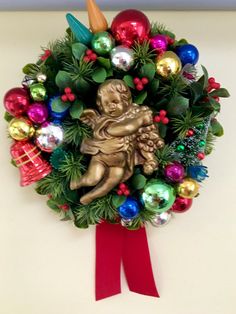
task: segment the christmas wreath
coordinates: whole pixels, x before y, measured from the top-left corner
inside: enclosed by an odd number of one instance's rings
[[[199,57],[198,48],[184,39],[179,39],[163,25],[155,22],[151,24],[145,14],[137,10],[125,10],[116,15],[109,29],[106,19],[93,0],[87,1],[89,17],[90,30],[71,14],[66,15],[69,26],[64,37],[51,43],[44,49],[35,64],[27,64],[23,69],[24,77],[22,86],[9,90],[4,97],[4,105],[6,109],[5,119],[9,122],[9,134],[14,141],[11,147],[12,164],[19,168],[22,187],[36,182],[36,193],[48,196],[47,205],[53,210],[61,214],[61,220],[73,220],[76,227],[86,228],[90,225],[102,225],[105,221],[133,233],[149,222],[155,226],[162,226],[168,223],[173,213],[183,213],[191,207],[193,199],[199,195],[199,185],[208,175],[207,167],[203,165],[204,158],[212,152],[215,138],[223,135],[223,128],[216,118],[220,110],[220,98],[230,95],[213,77],[209,77],[205,67],[201,66],[202,74],[198,75],[196,67]]]

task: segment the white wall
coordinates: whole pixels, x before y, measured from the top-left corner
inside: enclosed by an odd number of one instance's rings
[[[206,161],[209,168],[210,178],[202,184],[200,197],[194,201],[194,205],[189,212],[176,216],[169,225],[162,229],[148,228],[148,233],[154,273],[161,298],[156,299],[134,294],[128,291],[125,280],[123,280],[123,294],[98,302],[94,302],[94,266],[95,238],[94,227],[84,231],[75,228],[70,223],[60,222],[58,217],[47,208],[44,198],[36,194],[32,187],[20,188],[18,170],[11,166],[9,152],[10,140],[6,138],[6,122],[0,119],[0,163],[1,167],[0,192],[0,314],[118,314],[142,313],[155,314],[235,314],[236,305],[235,290],[235,277],[236,253],[235,248],[236,232],[235,223],[236,219],[235,182],[236,175],[235,158],[236,154],[235,137],[236,108],[235,104],[236,46],[235,36],[233,32],[236,26],[236,13],[210,12],[148,12],[149,19],[163,22],[176,32],[178,37],[185,37],[198,47],[200,52],[200,62],[207,67],[211,75],[230,90],[232,97],[222,102],[222,112],[219,117],[225,128],[225,137],[218,139],[215,152]],[[0,59],[0,92],[1,98],[7,90],[15,86],[19,86],[22,78],[21,67],[29,62],[33,62],[40,51],[40,46],[44,46],[49,41],[61,36],[67,26],[63,13],[0,13],[0,36],[1,40]],[[85,23],[87,19],[85,14],[81,14],[80,19]],[[107,17],[111,20],[115,13],[107,13]],[[4,112],[3,106],[0,106],[1,116]]]

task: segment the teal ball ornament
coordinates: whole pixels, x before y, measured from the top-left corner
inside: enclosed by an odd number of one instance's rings
[[[93,36],[91,44],[93,50],[99,55],[103,56],[109,54],[112,49],[114,48],[115,42],[112,36],[107,32],[98,32]]]
[[[175,199],[175,192],[173,187],[162,180],[156,179],[152,179],[144,188],[144,190],[141,197],[142,197],[142,201],[146,209],[150,210],[155,211],[159,213],[165,212],[171,208],[174,203]]]

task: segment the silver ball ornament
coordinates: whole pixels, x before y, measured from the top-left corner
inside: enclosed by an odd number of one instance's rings
[[[124,227],[130,227],[132,224],[132,219],[126,219],[122,218],[121,221],[121,225]]]
[[[55,124],[51,122],[45,122],[36,132],[36,145],[43,151],[47,152],[51,152],[63,143],[64,135],[64,131],[61,125]]]
[[[130,70],[134,64],[134,51],[131,49],[124,46],[117,46],[111,50],[110,56],[111,58],[111,62],[114,68],[118,69],[116,70],[121,70],[126,72]]]
[[[46,74],[44,74],[40,72],[40,74],[39,72],[36,76],[37,81],[40,83],[44,83],[47,79],[47,78]]]
[[[170,212],[166,211],[156,215],[155,216],[151,222],[151,224],[155,227],[160,227],[164,226],[168,224],[172,216]]]
[[[25,77],[23,79],[21,85],[27,88],[28,88],[37,81],[34,80],[36,79],[34,79],[30,76],[29,75],[25,75]]]

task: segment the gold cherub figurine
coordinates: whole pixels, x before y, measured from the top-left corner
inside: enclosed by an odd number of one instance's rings
[[[82,122],[89,125],[93,130],[93,137],[84,139],[79,150],[84,154],[92,155],[88,169],[84,175],[77,181],[71,181],[70,186],[72,190],[87,186],[95,186],[90,192],[81,197],[80,202],[87,205],[95,199],[105,195],[120,183],[125,181],[132,176],[135,165],[143,165],[143,169],[145,173],[150,175],[158,166],[155,156],[155,150],[164,146],[164,142],[160,137],[157,129],[153,122],[152,110],[145,106],[140,106],[133,104],[130,90],[123,80],[113,79],[106,81],[99,86],[97,97],[97,104],[99,111],[88,109],[84,110],[80,118]]]

